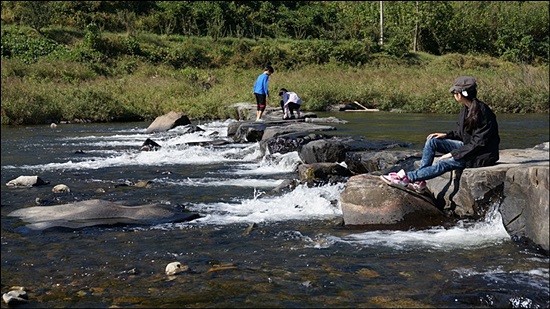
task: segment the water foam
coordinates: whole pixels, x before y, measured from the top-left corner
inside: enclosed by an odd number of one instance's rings
[[[435,227],[430,229],[418,231],[373,231],[349,235],[340,239],[340,241],[361,247],[384,246],[404,250],[416,250],[420,247],[431,249],[443,250],[459,248],[469,249],[495,245],[511,239],[504,226],[496,203],[487,213],[485,220],[477,222],[460,221],[456,226],[447,229],[443,227]]]
[[[267,193],[258,190],[254,198],[242,200],[236,203],[226,203],[222,202],[206,204],[198,204],[186,206],[188,210],[200,213],[205,216],[193,222],[200,224],[209,224],[224,225],[236,223],[248,223],[271,222],[293,220],[310,220],[331,218],[342,215],[341,209],[338,200],[344,184],[335,184],[309,188],[304,185],[298,186],[290,192],[279,196],[263,196]]]

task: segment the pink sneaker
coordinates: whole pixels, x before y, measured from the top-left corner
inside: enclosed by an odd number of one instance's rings
[[[426,182],[424,181],[417,181],[415,182],[410,184],[410,185],[416,192],[420,193],[424,193],[426,189]]]
[[[406,173],[403,169],[396,173],[392,172],[387,175],[381,175],[380,177],[383,181],[387,183],[387,184],[394,185],[405,188],[410,184],[410,180],[409,179],[406,175]]]

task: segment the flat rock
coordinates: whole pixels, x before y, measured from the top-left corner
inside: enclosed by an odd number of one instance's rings
[[[26,227],[32,230],[42,230],[55,227],[77,229],[90,226],[105,225],[146,225],[173,222],[179,222],[192,220],[199,217],[193,213],[186,213],[169,206],[156,204],[149,204],[137,206],[125,206],[118,203],[97,199],[89,200],[61,205],[51,206],[38,206],[19,209],[8,214],[7,216],[18,217],[23,221],[29,223]]]

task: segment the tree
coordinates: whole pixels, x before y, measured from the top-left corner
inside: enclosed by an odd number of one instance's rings
[[[50,1],[23,1],[17,2],[16,11],[20,14],[21,22],[28,25],[42,35],[42,29],[47,26],[49,26],[52,14],[52,7]]]

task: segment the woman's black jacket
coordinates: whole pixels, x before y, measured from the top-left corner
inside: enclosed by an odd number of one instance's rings
[[[476,99],[479,105],[479,113],[477,125],[474,129],[469,132],[465,126],[465,122],[469,109],[465,106],[461,109],[456,129],[448,132],[446,138],[463,141],[464,145],[460,148],[450,151],[455,160],[465,160],[466,167],[478,167],[494,165],[499,159],[499,147],[500,139],[498,131],[498,126],[495,115],[491,109],[484,103]]]

